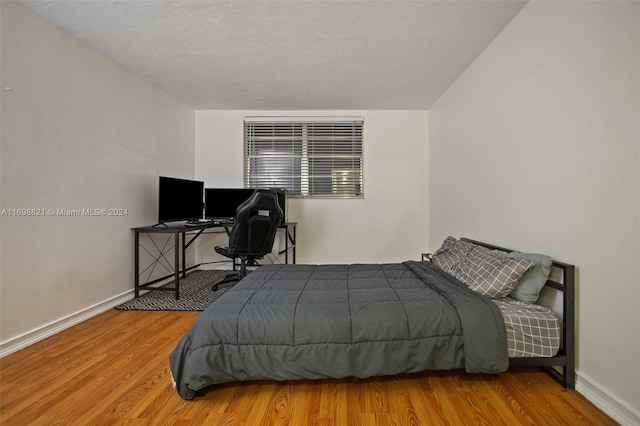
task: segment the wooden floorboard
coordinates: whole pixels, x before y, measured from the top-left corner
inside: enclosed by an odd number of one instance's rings
[[[282,382],[245,382],[214,386],[203,396],[191,401],[183,401],[172,387],[168,358],[180,337],[187,331],[199,313],[195,312],[151,312],[111,310],[0,360],[0,425],[56,425],[60,424],[147,425],[453,425],[614,425],[613,421],[575,391],[566,391],[543,371],[536,369],[518,369],[498,375],[471,375],[461,371],[429,372],[380,378]]]

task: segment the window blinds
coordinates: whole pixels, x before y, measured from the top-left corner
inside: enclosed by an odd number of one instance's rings
[[[363,119],[359,117],[320,117],[316,118],[302,117],[247,117],[244,122],[245,140],[245,185],[250,188],[286,188],[289,195],[305,197],[363,198],[363,160],[362,141]]]

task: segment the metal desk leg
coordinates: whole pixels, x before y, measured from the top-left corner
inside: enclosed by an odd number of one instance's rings
[[[293,254],[292,252],[293,258],[293,264],[296,264],[296,255],[297,239],[296,232],[297,226],[294,226],[293,229]]]
[[[139,232],[135,230],[134,247],[134,275],[135,273],[134,281],[135,285],[134,286],[134,294],[135,298],[138,298],[140,293],[139,286]]]
[[[180,232],[176,230],[175,234],[175,244],[174,248],[175,256],[175,261],[174,265],[175,273],[175,299],[178,300],[179,298],[179,285],[180,265],[179,261],[180,255],[179,245],[180,239]]]
[[[182,246],[181,244],[182,252],[182,277],[186,279],[186,245],[185,247],[186,234],[182,232]],[[176,249],[177,251],[177,247],[176,245]]]
[[[284,229],[285,229],[285,264],[288,264],[288,257],[289,249],[288,251],[289,241],[289,232],[288,225],[286,225]]]

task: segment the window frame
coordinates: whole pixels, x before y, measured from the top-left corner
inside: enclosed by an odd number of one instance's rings
[[[320,117],[298,116],[248,116],[243,119],[243,143],[244,147],[243,172],[244,186],[248,188],[271,187],[288,188],[288,197],[299,198],[326,199],[364,199],[364,118],[347,116]],[[248,134],[260,123],[276,126],[284,126],[291,125],[292,163],[289,168],[293,173],[290,184],[256,185],[253,178],[259,174],[252,175],[251,164],[260,159],[268,159],[267,155],[262,157],[258,154],[254,154],[257,144],[255,136]],[[353,126],[352,135],[349,141],[351,145],[346,154],[334,154],[341,146],[334,138],[343,137],[338,130],[327,136],[326,131],[328,125],[335,125],[339,129],[345,126]],[[348,174],[352,172],[356,176],[346,180],[344,189],[336,191],[336,185],[340,185],[338,178],[341,171]],[[316,157],[309,153],[312,147],[319,150],[330,148],[330,155],[324,151]],[[319,181],[319,189],[328,189],[333,192],[314,193],[313,186]],[[309,133],[316,123],[322,129],[312,135],[312,141],[309,140]],[[335,166],[334,161],[348,160],[352,162],[345,167]],[[320,170],[324,170],[324,175],[319,172],[312,172],[314,159]],[[301,132],[298,136],[300,140],[296,140],[296,126],[301,126]],[[282,155],[274,155],[274,158],[286,158],[286,149]],[[322,160],[326,160],[331,166],[322,168]],[[299,143],[300,158],[297,160],[296,152],[298,147]],[[315,142],[323,137],[328,138],[329,141]],[[287,176],[275,176],[286,180]],[[324,182],[328,177],[330,184]],[[295,162],[299,160],[299,167]]]

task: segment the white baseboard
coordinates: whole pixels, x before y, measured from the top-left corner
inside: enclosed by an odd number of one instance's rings
[[[134,294],[133,290],[129,290],[104,301],[65,317],[13,338],[6,341],[0,342],[0,358],[4,357],[26,347],[60,332],[123,303],[133,298]]]
[[[228,270],[230,271],[232,269],[230,263],[229,265],[225,264],[203,264],[198,267],[197,270]]]
[[[589,377],[579,372],[576,379],[576,390],[597,407],[623,426],[640,426],[640,411],[636,408],[630,406],[599,384]]]

